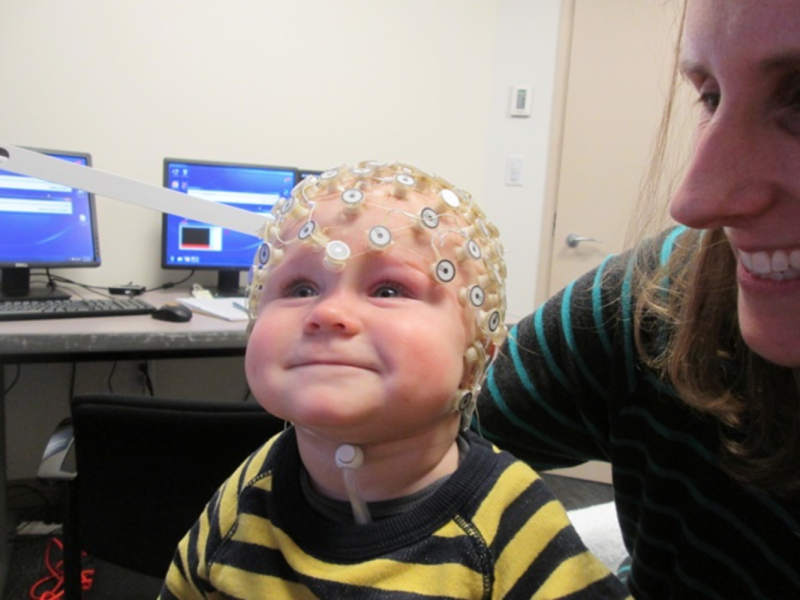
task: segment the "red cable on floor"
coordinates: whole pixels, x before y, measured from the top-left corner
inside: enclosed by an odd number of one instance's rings
[[[63,543],[57,538],[51,537],[48,541],[45,551],[45,566],[49,574],[35,582],[31,588],[30,593],[31,600],[59,600],[63,598],[64,594],[63,586],[64,582],[63,559],[53,564],[51,558],[51,553],[56,546],[63,554]],[[91,588],[95,571],[92,569],[84,569],[81,573],[81,586],[82,590],[87,591]],[[38,589],[46,584],[52,584],[53,588],[45,590],[40,593]],[[85,552],[81,552],[81,557],[85,556]]]

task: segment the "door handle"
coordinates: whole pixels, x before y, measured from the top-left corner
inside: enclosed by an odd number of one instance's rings
[[[589,242],[602,243],[601,241],[591,237],[580,236],[573,233],[569,233],[566,238],[566,243],[568,247],[572,248],[576,248],[580,243],[585,242]]]

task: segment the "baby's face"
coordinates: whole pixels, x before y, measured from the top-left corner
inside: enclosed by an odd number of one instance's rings
[[[294,190],[292,198],[274,207],[275,222],[264,232],[264,241],[251,274],[250,310],[255,322],[253,336],[271,326],[276,306],[283,307],[286,298],[302,299],[309,304],[320,303],[336,291],[351,290],[348,305],[352,315],[368,314],[367,307],[352,300],[370,298],[382,305],[412,307],[417,300],[421,308],[437,308],[436,314],[426,315],[428,326],[415,332],[414,340],[408,334],[413,327],[393,331],[389,326],[380,338],[402,340],[402,352],[424,356],[426,350],[441,344],[434,339],[441,332],[447,340],[456,342],[459,366],[453,369],[444,349],[430,361],[415,368],[415,373],[426,373],[434,378],[446,371],[441,380],[450,390],[450,406],[459,406],[468,420],[486,363],[505,335],[504,262],[495,229],[467,194],[434,177],[402,164],[375,166],[369,162],[351,169],[343,168],[324,173],[319,179],[303,183]],[[297,275],[313,270],[314,278]],[[412,286],[399,281],[400,276],[407,277]],[[413,312],[401,322],[411,324]],[[254,375],[258,360],[250,362]],[[439,322],[447,331],[437,332]],[[458,336],[450,329],[457,323]],[[375,273],[382,273],[387,285]],[[376,333],[381,327],[370,327]]]
[[[431,232],[418,227],[408,214],[416,214],[431,201],[423,195],[411,194],[401,201],[387,194],[371,193],[368,204],[356,212],[343,212],[338,194],[319,198],[311,217],[319,233],[350,251],[344,264],[332,263],[321,243],[295,241],[307,218],[288,226],[281,232],[282,256],[265,277],[257,318],[247,347],[246,371],[253,394],[268,411],[293,423],[324,432],[326,436],[348,443],[366,443],[406,438],[422,428],[445,427],[455,432],[459,418],[455,406],[460,388],[465,385],[465,354],[475,339],[474,311],[460,297],[460,292],[474,275],[466,267],[458,270],[447,284],[439,281],[431,274],[436,261]],[[376,249],[368,236],[383,227],[392,240],[387,248]],[[440,251],[450,255],[463,240],[447,235],[441,241]]]

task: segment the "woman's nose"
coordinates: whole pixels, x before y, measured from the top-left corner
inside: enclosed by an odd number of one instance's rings
[[[320,297],[314,304],[306,319],[304,326],[305,332],[313,334],[327,332],[337,333],[345,335],[353,335],[359,331],[357,309],[351,295],[339,291],[329,295]]]
[[[770,141],[768,128],[743,115],[725,114],[720,111],[698,130],[696,144],[686,173],[670,203],[670,215],[678,222],[696,229],[705,229],[726,226],[734,226],[736,222],[757,216],[770,208],[775,197],[776,187],[774,175],[775,163],[772,159],[774,144]]]

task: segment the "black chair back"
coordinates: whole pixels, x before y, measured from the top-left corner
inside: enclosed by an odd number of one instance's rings
[[[212,402],[105,394],[93,394],[73,397],[71,408],[77,476],[70,484],[69,505],[64,544],[77,539],[81,549],[102,560],[155,577],[164,577],[179,541],[196,520],[207,502],[219,486],[245,458],[283,428],[283,423],[254,403]]]

